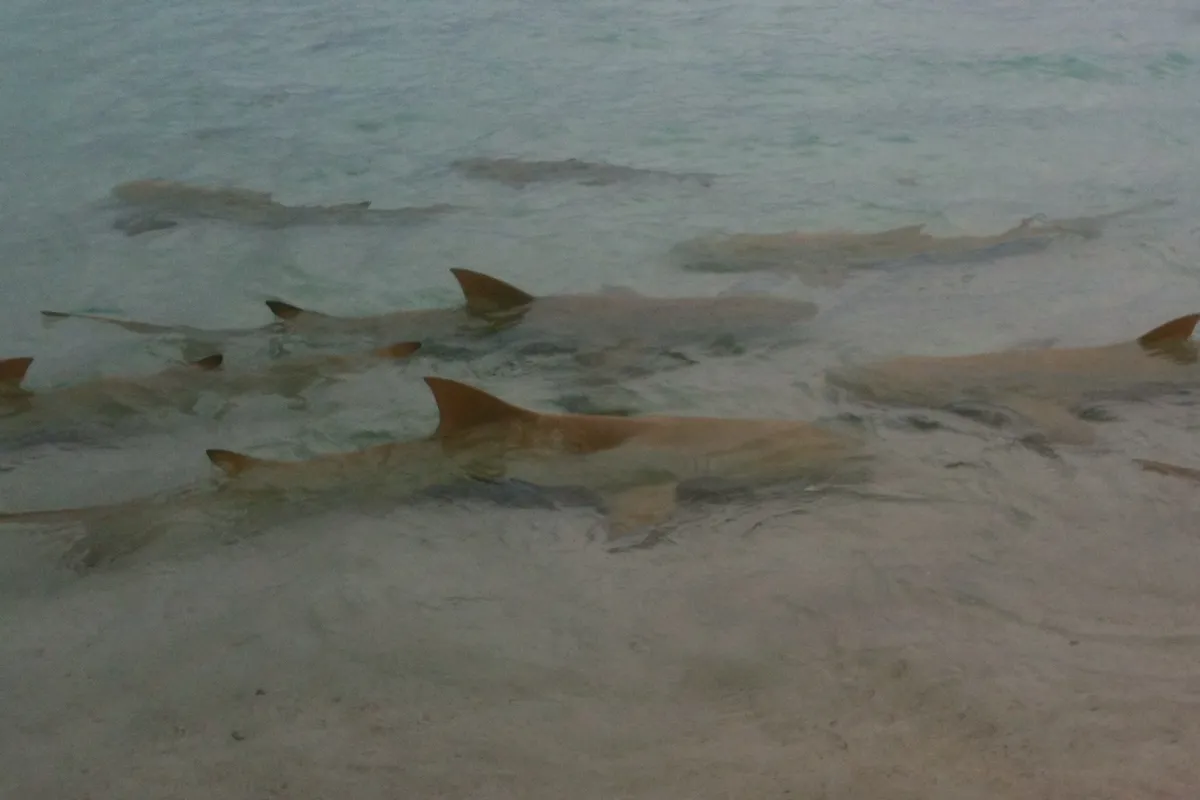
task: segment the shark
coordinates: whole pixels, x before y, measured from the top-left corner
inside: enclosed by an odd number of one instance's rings
[[[1094,442],[1095,429],[1080,416],[1093,404],[1110,400],[1136,400],[1200,388],[1200,354],[1192,337],[1200,315],[1193,313],[1163,323],[1134,339],[1100,346],[1020,348],[1006,351],[947,356],[908,356],[879,362],[828,370],[825,382],[865,400],[887,404],[967,411],[973,404],[1008,409],[1033,424],[1052,442],[1085,445]]]
[[[30,389],[25,386],[26,374],[35,360],[29,357],[0,359],[0,417],[19,417],[22,429],[38,423],[52,428],[64,424],[77,424],[84,419],[120,419],[167,407],[189,412],[207,392],[227,396],[265,391],[293,398],[318,382],[366,370],[377,364],[408,359],[420,349],[420,342],[396,342],[366,353],[301,356],[279,360],[260,368],[232,371],[224,368],[224,354],[216,353],[197,360],[171,365],[157,372],[139,376],[106,376],[44,390]]]
[[[1168,205],[1174,201],[1155,200],[1134,207],[1099,215],[1054,219],[1031,217],[998,234],[939,237],[926,232],[924,223],[871,232],[839,230],[820,232],[797,231],[763,234],[744,233],[713,237],[700,237],[675,244],[670,254],[684,269],[706,272],[768,271],[795,274],[815,284],[839,285],[848,270],[898,264],[981,262],[1043,250],[1063,238],[1092,239],[1100,236],[1107,221]]]
[[[474,157],[451,161],[451,169],[471,178],[495,181],[513,188],[523,188],[531,183],[572,182],[588,186],[606,186],[622,182],[649,179],[668,179],[694,182],[704,187],[711,186],[716,176],[703,173],[682,173],[617,165],[601,162],[591,162],[573,158],[558,160],[527,160],[509,157]]]
[[[545,487],[583,487],[599,495],[610,537],[617,538],[669,520],[676,511],[678,491],[689,481],[712,479],[747,487],[796,481],[859,480],[853,468],[869,456],[861,439],[821,424],[801,420],[680,416],[609,417],[598,415],[544,413],[514,405],[477,387],[443,377],[424,377],[438,410],[438,423],[432,434],[351,451],[290,460],[266,459],[227,449],[207,449],[206,456],[222,476],[215,487],[198,484],[145,499],[98,506],[1,513],[0,524],[63,527],[82,524],[94,531],[72,549],[77,559],[90,566],[131,552],[162,533],[163,528],[147,521],[188,515],[237,517],[253,512],[270,520],[272,510],[321,497],[342,501],[384,495],[392,500],[410,498],[429,488],[463,480],[491,482],[508,479]]]
[[[125,181],[110,191],[115,200],[140,210],[139,215],[119,218],[113,226],[131,236],[175,226],[179,219],[210,219],[268,228],[314,225],[393,225],[417,222],[453,211],[457,208],[447,204],[391,209],[372,209],[370,201],[353,202],[333,205],[289,206],[274,200],[271,193],[252,189],[195,185],[158,178]]]
[[[435,471],[438,481],[453,473],[490,481],[501,478],[547,487],[584,487],[600,495],[610,533],[618,536],[668,520],[675,512],[679,487],[691,481],[716,480],[729,485],[750,486],[794,480],[830,480],[847,475],[846,467],[864,458],[864,443],[858,438],[824,425],[799,420],[680,416],[614,416],[541,412],[515,405],[477,387],[450,378],[425,377],[438,409],[438,426],[428,439],[375,446],[368,449],[298,461],[271,461],[227,450],[208,450],[210,460],[231,478],[252,481],[257,488],[302,486],[311,489],[361,482],[401,464],[409,465],[429,458],[431,442],[450,467]]]
[[[453,308],[409,309],[362,316],[336,315],[278,300],[265,301],[275,321],[259,327],[215,330],[133,321],[82,313],[42,311],[50,319],[81,319],[113,325],[137,334],[180,335],[192,340],[216,343],[223,339],[253,335],[291,333],[310,338],[357,336],[386,341],[414,337],[435,344],[472,346],[500,333],[506,334],[492,340],[496,348],[516,343],[526,346],[555,344],[571,352],[599,353],[604,358],[635,356],[639,350],[699,345],[720,348],[746,337],[781,339],[799,323],[814,317],[819,309],[812,302],[763,294],[731,294],[677,298],[648,296],[625,288],[607,288],[597,292],[538,296],[488,274],[464,268],[450,269],[463,297],[462,304]]]

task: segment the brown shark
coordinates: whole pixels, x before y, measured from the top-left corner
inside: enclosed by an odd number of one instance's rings
[[[616,534],[667,519],[675,508],[677,487],[686,481],[708,478],[750,484],[835,476],[850,461],[863,454],[859,440],[807,421],[675,416],[618,417],[544,413],[515,406],[470,385],[443,378],[426,377],[439,411],[439,424],[431,439],[383,445],[352,453],[327,455],[303,461],[267,461],[224,450],[208,450],[209,458],[231,477],[254,480],[256,486],[325,488],[337,483],[358,482],[400,465],[408,469],[429,459],[431,441],[453,467],[434,471],[440,480],[451,474],[512,478],[543,486],[584,486],[603,495],[610,527]]]
[[[520,315],[516,335],[565,339],[604,346],[624,341],[653,346],[680,345],[739,335],[782,335],[789,326],[815,316],[818,307],[813,303],[761,294],[726,295],[676,298],[648,296],[626,289],[611,289],[589,293],[536,296],[492,276],[461,268],[451,270],[463,293],[467,311],[476,316],[505,320],[509,315]]]
[[[191,409],[207,391],[228,395],[264,391],[292,396],[321,380],[360,371],[386,361],[408,358],[420,348],[418,342],[401,342],[363,354],[296,357],[272,363],[263,368],[236,372],[223,369],[223,355],[215,354],[193,362],[171,366],[157,373],[141,376],[105,377],[45,390],[29,390],[22,385],[33,358],[0,359],[0,410],[6,415],[31,413],[36,419],[47,421],[76,421],[89,414],[118,416],[166,407]]]
[[[1132,341],[1089,347],[1023,349],[968,355],[936,357],[912,356],[828,372],[827,382],[868,400],[892,404],[952,409],[978,403],[1008,408],[1034,423],[1052,440],[1084,444],[1095,438],[1093,429],[1072,412],[1083,410],[1086,404],[1109,399],[1138,399],[1200,387],[1200,359],[1192,336],[1200,314],[1191,314],[1168,321]]]
[[[939,237],[925,232],[923,224],[872,232],[835,231],[823,232],[796,231],[771,234],[738,234],[716,237],[701,237],[683,242],[672,248],[672,255],[685,269],[710,272],[774,271],[797,274],[816,283],[838,284],[848,269],[879,267],[888,264],[917,263],[958,263],[988,260],[1041,250],[1066,237],[1089,239],[1099,236],[1108,220],[1167,205],[1172,201],[1153,201],[1131,208],[1097,216],[1043,220],[1029,218],[998,234]]]
[[[495,158],[476,157],[451,161],[451,169],[472,178],[495,181],[514,188],[522,188],[532,183],[559,182],[572,182],[590,186],[605,186],[617,183],[645,179],[670,179],[695,182],[704,187],[710,186],[715,179],[714,175],[698,173],[678,173],[661,170],[629,167],[600,162],[590,162],[572,158],[561,160],[526,160],[508,157]]]
[[[456,308],[403,310],[366,316],[339,316],[301,307],[278,300],[266,301],[277,321],[264,327],[215,331],[131,321],[93,315],[43,311],[47,317],[85,319],[116,325],[132,332],[153,334],[174,333],[202,341],[267,332],[288,332],[306,336],[364,336],[379,340],[420,338],[424,340],[466,342],[509,329],[518,341],[554,342],[572,350],[587,349],[602,351],[725,343],[742,336],[782,337],[792,325],[815,316],[818,308],[810,302],[756,294],[672,298],[647,296],[623,288],[590,293],[537,296],[487,274],[457,267],[451,271],[462,292],[464,304]],[[507,337],[496,342],[502,346],[513,340]]]
[[[254,226],[274,228],[304,225],[347,225],[402,224],[422,220],[454,210],[453,206],[444,204],[396,209],[373,209],[369,201],[323,206],[288,206],[275,201],[270,193],[242,188],[202,186],[155,178],[131,181],[115,186],[111,194],[124,204],[143,209],[143,216],[118,220],[116,226],[131,235],[173,226],[176,218],[214,219]]]
[[[0,514],[0,523],[58,527],[84,525],[88,532],[67,555],[87,567],[130,553],[160,535],[165,524],[185,513],[240,519],[252,513],[265,520],[317,498],[369,498],[381,490],[391,499],[410,497],[430,487],[467,479],[513,478],[542,486],[583,486],[602,495],[611,535],[619,535],[669,519],[676,507],[676,488],[692,479],[714,477],[747,485],[845,477],[845,468],[865,455],[860,441],[813,423],[788,420],[650,416],[630,418],[541,413],[515,406],[472,386],[442,378],[427,377],[439,411],[439,424],[431,436],[301,460],[266,460],[219,448],[206,451],[209,459],[227,478],[214,488],[197,485],[141,500],[98,506]]]

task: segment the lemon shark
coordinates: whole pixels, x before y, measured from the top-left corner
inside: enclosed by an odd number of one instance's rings
[[[516,406],[473,386],[446,378],[426,377],[440,416],[432,438],[458,473],[486,479],[502,477],[542,486],[582,486],[601,494],[610,531],[619,534],[667,520],[675,511],[677,488],[689,481],[715,478],[738,485],[836,477],[844,467],[864,454],[861,440],[807,421],[689,416],[614,416],[547,413]],[[412,462],[414,452],[428,456],[429,440],[377,446],[353,453],[325,455],[302,461],[268,461],[225,450],[208,450],[209,458],[230,476],[253,480],[257,485],[322,487],[349,482],[355,483],[389,468],[388,464]]]
[[[588,186],[602,186],[645,179],[670,179],[682,181],[693,181],[704,187],[710,186],[715,179],[715,175],[698,173],[679,173],[662,170],[630,167],[600,162],[591,162],[573,158],[558,160],[527,160],[509,157],[474,157],[451,161],[451,169],[471,178],[495,181],[513,188],[523,188],[531,183],[572,182]]]
[[[1089,404],[1111,400],[1134,400],[1200,388],[1200,360],[1196,343],[1191,340],[1200,314],[1189,314],[1164,323],[1135,339],[1101,346],[1023,349],[955,356],[912,356],[828,371],[826,382],[869,401],[955,410],[981,404],[1007,408],[1033,423],[1052,441],[1085,445],[1094,439],[1094,429],[1078,416]]]
[[[120,218],[114,226],[131,236],[148,231],[172,227],[181,219],[212,219],[260,227],[277,228],[306,225],[341,225],[404,224],[427,219],[456,209],[446,204],[394,209],[374,209],[369,201],[323,206],[288,206],[274,200],[271,193],[235,187],[210,187],[154,178],[126,182],[113,187],[112,196],[122,203],[143,210],[140,216]]]
[[[460,267],[450,270],[462,293],[463,304],[454,308],[410,309],[363,316],[335,315],[274,299],[265,303],[276,320],[259,327],[215,330],[133,321],[81,313],[42,311],[43,316],[55,319],[75,318],[115,325],[133,333],[181,335],[196,341],[217,342],[228,338],[267,334],[290,333],[309,338],[356,336],[386,341],[411,338],[430,344],[472,344],[504,331],[507,335],[493,341],[498,348],[516,341],[555,342],[568,349],[602,350],[699,345],[718,345],[745,337],[783,338],[794,324],[814,317],[818,307],[810,302],[761,294],[733,294],[674,298],[643,295],[632,290],[609,288],[597,292],[538,296],[490,275]]]
[[[119,418],[164,408],[190,411],[206,393],[218,393],[224,396],[258,392],[267,392],[292,397],[320,381],[364,370],[377,364],[410,358],[420,347],[419,342],[400,342],[362,354],[324,354],[283,359],[260,368],[232,371],[224,368],[224,355],[217,353],[195,361],[172,365],[154,373],[138,376],[107,376],[43,390],[31,390],[25,386],[26,375],[34,360],[27,357],[0,360],[0,415],[19,417],[24,428],[35,422],[45,424],[76,423],[85,418]]]
[[[713,478],[749,486],[798,480],[836,480],[866,455],[861,440],[819,424],[800,420],[673,416],[611,417],[591,415],[543,413],[513,405],[474,386],[439,377],[425,377],[440,415],[435,431],[424,438],[387,443],[352,452],[325,454],[303,460],[271,460],[223,449],[211,449],[205,454],[226,477],[215,490],[192,487],[162,498],[101,506],[0,514],[0,522],[30,525],[65,525],[137,517],[149,512],[211,511],[239,503],[290,503],[298,496],[322,494],[344,499],[351,490],[359,498],[364,487],[400,489],[393,497],[410,496],[430,487],[464,478],[478,480],[514,479],[540,486],[582,486],[600,494],[610,534],[617,536],[670,519],[677,506],[676,490],[690,480]],[[109,542],[107,548],[127,551],[127,546]]]
[[[848,269],[881,267],[890,264],[943,263],[968,263],[1039,251],[1064,238],[1092,239],[1101,235],[1105,223],[1113,219],[1168,205],[1174,201],[1156,200],[1135,207],[1100,215],[1055,219],[1027,218],[1011,228],[996,234],[939,237],[926,232],[924,223],[873,232],[838,230],[822,232],[795,231],[767,234],[742,233],[715,237],[700,237],[676,244],[670,252],[684,269],[708,272],[737,272],[761,270],[796,274],[814,283],[834,285],[840,283]]]

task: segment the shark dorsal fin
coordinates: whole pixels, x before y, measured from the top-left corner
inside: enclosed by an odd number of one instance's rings
[[[409,342],[399,342],[374,350],[373,354],[382,358],[399,359],[405,358],[417,352],[421,346],[420,342]]]
[[[232,451],[220,449],[207,449],[206,455],[212,463],[228,476],[236,476],[262,462],[258,459]]]
[[[1157,327],[1138,338],[1137,342],[1144,350],[1153,355],[1164,357],[1181,364],[1194,364],[1197,360],[1197,353],[1195,348],[1189,341],[1200,318],[1200,314],[1190,314],[1172,320]]]
[[[439,413],[439,423],[434,435],[438,437],[449,436],[482,426],[501,423],[532,420],[539,416],[535,412],[515,406],[477,388],[449,379],[431,376],[424,379],[433,394]]]
[[[499,279],[471,270],[454,267],[451,271],[459,284],[464,296],[468,313],[481,314],[512,310],[532,303],[536,298],[528,293]]]
[[[195,361],[189,362],[189,366],[206,371],[210,371],[218,369],[223,365],[223,354],[217,353]]]
[[[1190,314],[1172,320],[1157,327],[1139,337],[1137,341],[1142,347],[1160,347],[1164,345],[1181,343],[1191,338],[1195,328],[1200,319],[1200,314]]]
[[[282,320],[291,320],[304,313],[308,313],[307,310],[279,300],[269,300],[265,303],[274,316]]]
[[[17,358],[0,359],[0,384],[5,384],[18,387],[22,383],[33,360],[31,357],[19,357]]]

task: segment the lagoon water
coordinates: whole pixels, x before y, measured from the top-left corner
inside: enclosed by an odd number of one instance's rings
[[[622,286],[665,296],[763,291],[819,305],[800,345],[734,353],[600,387],[569,387],[534,361],[421,359],[311,391],[304,406],[267,396],[207,407],[113,441],[15,439],[0,452],[0,511],[124,501],[209,476],[207,446],[289,457],[426,433],[436,420],[421,374],[464,378],[528,406],[553,409],[566,393],[603,395],[641,412],[815,418],[847,411],[822,391],[822,370],[852,358],[1127,339],[1200,306],[1200,12],[1183,3],[1052,0],[1043,4],[623,0],[575,5],[542,0],[240,3],[223,0],[9,0],[0,9],[1,356],[34,355],[31,387],[153,368],[179,356],[178,344],[79,322],[43,323],[39,309],[82,311],[216,328],[265,324],[270,297],[346,315],[455,304],[451,266],[483,270],[541,294]],[[1194,483],[1137,471],[1135,456],[1200,466],[1200,426],[1186,397],[1114,406],[1095,447],[1023,448],[1010,432],[943,417],[932,431],[858,409],[886,458],[864,495],[800,493],[686,506],[657,547],[616,553],[598,536],[596,509],[469,497],[366,510],[348,504],[234,537],[170,536],[102,568],[77,573],[61,559],[76,533],[7,527],[0,539],[0,796],[16,798],[947,798],[1186,798],[1200,785],[1200,500]],[[1113,221],[1101,237],[995,261],[858,271],[840,285],[811,285],[790,276],[686,273],[667,257],[672,244],[700,234],[926,225],[939,234],[998,232],[1033,214],[1066,217],[1115,211],[1159,198],[1174,205]],[[129,238],[113,228],[112,185],[151,176],[272,191],[283,203],[461,204],[463,210],[413,227],[255,229],[208,221]],[[453,173],[450,161],[477,156],[575,158],[718,176],[711,187],[665,181],[514,188]],[[228,358],[266,356],[241,343]]]

